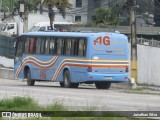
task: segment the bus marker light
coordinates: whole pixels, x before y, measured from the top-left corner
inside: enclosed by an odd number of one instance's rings
[[[92,67],[90,65],[87,70],[88,72],[92,72]]]
[[[95,55],[93,59],[98,60],[100,58],[96,56]]]
[[[128,68],[127,66],[125,72],[129,72]]]

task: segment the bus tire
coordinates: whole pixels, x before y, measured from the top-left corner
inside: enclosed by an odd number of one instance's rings
[[[109,89],[111,85],[111,83],[109,82],[96,82],[95,85],[97,89]]]
[[[31,79],[31,74],[29,69],[28,68],[27,75],[27,85],[30,86],[34,86],[35,82],[36,81]]]
[[[63,82],[59,82],[60,86],[63,87],[64,87],[64,83]]]
[[[71,83],[71,81],[70,72],[67,70],[65,70],[63,77],[63,81],[65,89],[66,88],[77,88],[79,84],[77,83]]]

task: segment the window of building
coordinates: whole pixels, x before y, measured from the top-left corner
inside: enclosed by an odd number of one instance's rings
[[[81,16],[75,16],[75,22],[81,22]]]
[[[101,0],[94,0],[94,8],[99,8],[100,6],[100,4]]]
[[[82,0],[76,0],[76,7],[82,7]]]

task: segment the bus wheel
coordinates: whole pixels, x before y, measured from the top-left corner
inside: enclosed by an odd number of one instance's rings
[[[71,80],[70,73],[67,69],[64,73],[63,80],[64,80],[63,84],[64,82],[64,87],[67,88],[77,88],[79,84],[77,83],[71,83]]]
[[[97,89],[109,89],[111,85],[111,83],[109,82],[96,82],[95,85]]]
[[[30,86],[34,86],[35,82],[36,81],[31,79],[31,74],[29,69],[27,72],[27,85]]]
[[[59,82],[60,86],[63,87],[64,87],[64,83],[63,82]]]

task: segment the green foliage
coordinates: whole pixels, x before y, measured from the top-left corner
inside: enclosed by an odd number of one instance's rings
[[[112,9],[108,8],[99,8],[97,9],[96,10],[96,15],[92,17],[92,20],[95,24],[100,25],[115,25],[115,26],[120,23],[118,16],[118,15],[113,12]]]
[[[100,120],[130,120],[129,118],[123,117],[115,117],[117,116],[110,112],[108,112],[100,114],[93,111],[86,111],[84,108],[84,112],[82,111],[68,111],[68,109],[64,107],[64,106],[57,102],[53,104],[46,107],[44,105],[43,107],[38,105],[39,104],[32,99],[33,98],[27,97],[15,97],[11,99],[4,99],[0,100],[0,111],[22,111],[20,112],[27,111],[41,111],[45,112],[45,111],[49,112],[49,114],[53,112],[53,118],[51,117],[36,118],[32,118],[24,119],[25,120],[45,120],[43,119],[49,120],[47,119],[52,120],[52,119],[55,120],[95,120],[99,119]],[[96,116],[94,115],[101,116],[114,116],[112,117],[90,117],[90,115]],[[74,116],[73,117],[69,117],[68,115],[69,114],[70,116]],[[68,117],[66,117],[67,115]],[[1,116],[0,119],[1,120]],[[86,117],[83,117],[84,116]]]
[[[51,5],[53,7],[54,6],[58,9],[59,9],[60,12],[65,19],[65,15],[66,9],[71,9],[72,5],[73,4],[70,4],[68,0],[44,0],[43,5],[43,6],[48,7],[48,5]]]
[[[72,5],[70,4],[68,0],[44,0],[43,2],[43,6],[47,6],[49,11],[49,17],[52,31],[53,29],[53,24],[55,17],[55,13],[52,8],[53,8],[54,5],[57,9],[59,9],[60,12],[63,17],[64,18],[65,18],[66,10],[66,9],[70,9]]]
[[[18,4],[19,0],[2,0],[2,11],[5,12],[14,12],[15,9],[18,10],[18,8],[15,8],[20,6]],[[42,0],[28,0],[28,3],[31,5],[36,5],[37,3],[38,2]],[[36,9],[36,8],[35,7],[35,9]]]
[[[56,102],[56,103],[53,104],[46,107],[45,110],[48,111],[67,111],[67,109],[62,105]]]
[[[9,110],[27,110],[25,109],[29,110],[33,110],[40,107],[38,105],[35,101],[32,101],[34,100],[28,97],[15,97],[12,99],[4,99],[0,101],[0,111],[4,110],[8,111]]]
[[[4,99],[0,100],[0,111],[64,111],[68,110],[64,108],[64,106],[58,103],[54,103],[53,105],[50,105],[46,107],[42,107],[38,105],[38,103],[31,98],[29,97],[15,97],[11,99]]]

